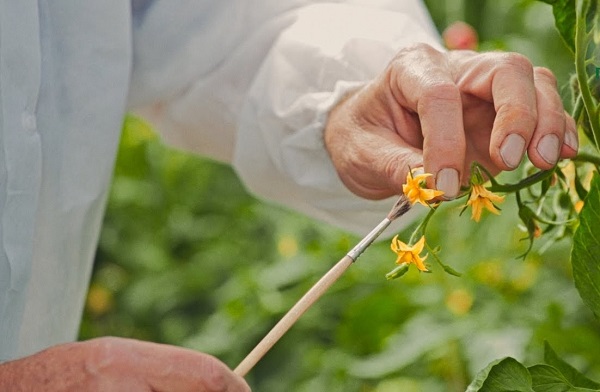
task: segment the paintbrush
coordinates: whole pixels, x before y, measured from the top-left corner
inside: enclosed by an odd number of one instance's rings
[[[242,361],[234,370],[237,375],[244,377],[256,364],[308,309],[309,309],[346,270],[374,241],[390,224],[394,220],[403,215],[410,209],[410,203],[403,194],[398,200],[385,218],[339,261],[315,284],[310,289],[282,318]]]

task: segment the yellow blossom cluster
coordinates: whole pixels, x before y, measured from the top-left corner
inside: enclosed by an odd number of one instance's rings
[[[396,264],[400,266],[399,268],[405,271],[410,264],[414,264],[419,271],[427,272],[428,270],[424,262],[429,254],[421,255],[425,246],[425,239],[424,234],[419,240],[412,244],[400,241],[397,234],[392,240],[391,245],[391,250],[397,255]],[[426,188],[426,179],[432,175],[428,173],[415,174],[412,170],[407,176],[406,182],[403,186],[403,191],[406,197],[412,205],[419,203],[428,207],[433,207],[430,202],[436,198],[443,195],[442,191]],[[471,217],[474,221],[479,222],[484,209],[498,215],[500,212],[495,203],[500,203],[504,201],[504,196],[497,195],[487,189],[481,184],[473,184],[465,207],[469,206],[473,209]],[[393,277],[400,276],[403,272],[398,274],[392,273]]]

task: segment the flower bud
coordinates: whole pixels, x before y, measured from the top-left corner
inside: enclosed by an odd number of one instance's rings
[[[390,272],[386,274],[386,279],[388,280],[392,280],[398,278],[402,276],[408,271],[409,267],[409,263],[402,263]]]

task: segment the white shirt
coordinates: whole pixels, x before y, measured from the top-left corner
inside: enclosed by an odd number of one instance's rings
[[[323,146],[322,132],[328,111],[344,95],[377,75],[400,48],[420,41],[439,46],[437,35],[420,0],[311,1],[307,0],[268,1],[134,0],[0,0],[0,361],[21,357],[55,344],[75,340],[98,237],[124,113],[131,108],[151,121],[167,143],[233,164],[244,184],[261,198],[284,205],[362,235],[389,212],[394,200],[366,201],[351,194],[339,180]]]

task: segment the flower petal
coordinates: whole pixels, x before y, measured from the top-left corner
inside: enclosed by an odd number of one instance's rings
[[[414,262],[416,266],[419,270],[424,272],[428,271],[424,263],[424,261],[427,257],[429,255],[425,255],[425,256],[421,258],[422,257],[417,256],[414,261]]]
[[[497,195],[490,191],[480,184],[476,184],[472,186],[470,197],[466,204],[472,207],[472,213],[471,217],[474,221],[479,222],[484,208],[499,216],[500,212],[493,202],[499,203],[504,201],[505,196]]]
[[[419,255],[422,251],[424,247],[425,242],[425,238],[423,235],[414,245],[412,249],[412,252],[417,255]]]

